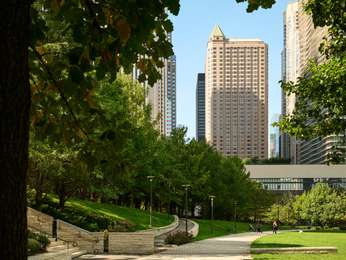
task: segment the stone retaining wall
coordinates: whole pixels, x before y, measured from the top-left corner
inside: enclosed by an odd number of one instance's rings
[[[196,237],[198,235],[199,231],[199,224],[196,222],[191,220],[187,220],[190,221],[193,225],[193,226],[188,232],[194,237]]]
[[[104,250],[104,232],[90,232],[68,223],[61,220],[57,220],[57,233],[58,239],[71,243],[74,246],[78,246],[81,250],[85,250],[89,253],[102,253]]]
[[[154,254],[154,242],[155,232],[109,232],[109,253],[112,254]]]
[[[170,225],[162,227],[155,228],[155,236],[160,236],[160,235],[168,233],[177,228],[179,224],[179,220],[178,216],[174,215],[174,219],[173,223],[170,224]]]
[[[46,234],[50,236],[53,236],[53,222],[54,218],[41,212],[28,207],[27,210],[27,224],[29,228],[39,231]]]

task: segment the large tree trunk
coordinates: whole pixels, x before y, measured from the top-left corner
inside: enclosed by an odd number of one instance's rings
[[[2,0],[0,10],[0,107],[0,259],[12,260],[27,259],[27,231],[26,208],[26,175],[28,160],[29,121],[30,99],[28,60],[28,49],[30,37],[30,1],[20,0]]]

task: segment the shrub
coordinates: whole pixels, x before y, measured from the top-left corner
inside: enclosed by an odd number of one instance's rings
[[[172,234],[171,234],[166,237],[165,242],[168,244],[174,244],[179,245],[191,242],[193,237],[192,236],[192,235],[188,233],[187,236],[185,232],[177,232]]]
[[[30,240],[34,240],[38,242],[40,246],[40,250],[38,251],[45,251],[50,242],[50,241],[46,235],[39,233],[35,233],[29,230],[28,233],[28,241]],[[32,241],[31,243],[33,243]]]
[[[59,210],[59,204],[51,200],[48,199],[37,209],[43,212],[54,217],[54,218],[62,220],[92,232],[98,231],[102,231],[106,229],[113,231],[111,227],[119,226],[113,218],[98,215],[94,213],[91,213],[87,211],[74,208],[70,207],[65,207],[63,212]],[[121,225],[121,231],[129,231],[132,225]]]
[[[38,241],[33,238],[29,238],[28,241],[28,255],[32,255],[40,252],[41,250],[41,245]]]

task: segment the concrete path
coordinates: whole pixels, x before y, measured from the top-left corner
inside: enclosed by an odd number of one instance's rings
[[[186,219],[184,218],[180,218],[179,220],[179,224],[176,229],[168,233],[160,235],[160,236],[155,237],[155,247],[162,246],[165,244],[165,240],[166,238],[169,234],[173,234],[179,232],[185,232],[186,230]],[[190,231],[194,226],[194,224],[188,219],[187,223],[188,225],[188,231]]]
[[[112,256],[108,255],[98,256],[84,256],[78,259],[110,260],[128,260],[132,259],[145,260],[181,260],[185,259],[190,260],[241,260],[250,259],[250,245],[253,240],[271,232],[259,234],[252,232],[250,233],[245,233],[229,235],[200,241],[191,243],[170,249],[161,253],[148,256]]]
[[[168,250],[151,256],[139,258],[145,260],[180,260],[184,259],[195,260],[199,259],[208,260],[218,260],[229,259],[231,260],[250,259],[250,246],[251,242],[260,237],[266,234],[266,233],[259,234],[251,232],[253,233],[248,233],[236,234],[204,240],[184,245],[174,248]]]

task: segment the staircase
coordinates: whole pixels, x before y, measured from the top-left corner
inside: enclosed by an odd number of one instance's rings
[[[77,247],[75,247],[70,243],[65,242],[60,240],[56,241],[52,238],[50,238],[50,243],[48,247],[47,248],[47,252],[31,256],[28,257],[28,260],[68,260],[76,258],[87,253],[87,251],[83,250],[81,250]]]

